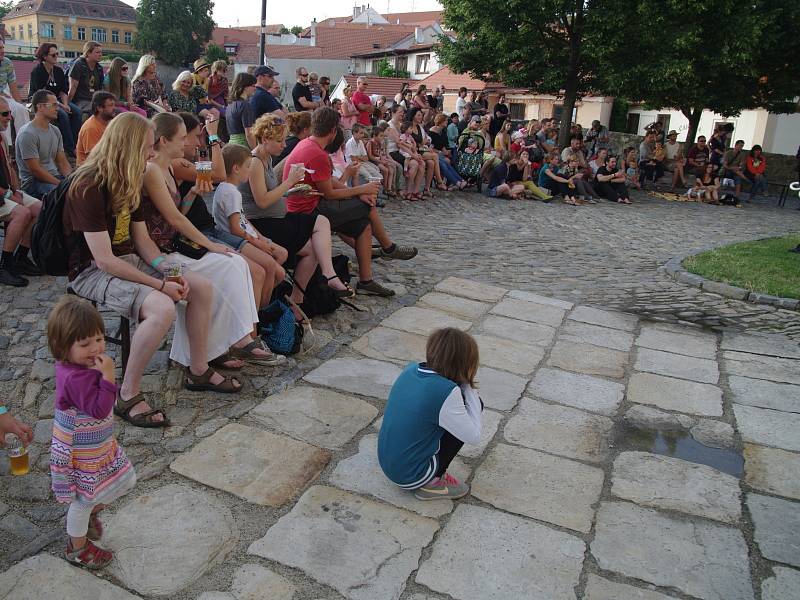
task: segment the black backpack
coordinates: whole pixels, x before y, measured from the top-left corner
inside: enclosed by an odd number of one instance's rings
[[[342,303],[328,283],[318,267],[310,279],[304,292],[304,301],[300,306],[309,318],[334,312]],[[335,271],[343,283],[348,284],[351,278],[349,272],[347,256],[341,254],[332,257],[333,266]]]
[[[68,251],[64,234],[63,213],[66,195],[73,178],[67,177],[60,182],[56,188],[46,194],[42,199],[42,207],[37,220],[32,229],[31,244],[31,250],[34,261],[41,270],[48,275],[59,276],[68,275]]]

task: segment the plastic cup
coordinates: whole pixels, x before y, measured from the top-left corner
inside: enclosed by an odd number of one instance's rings
[[[173,263],[168,266],[165,273],[167,281],[172,282],[180,283],[182,279],[184,271],[184,265],[180,263]]]
[[[195,163],[196,173],[197,171],[197,183],[205,183],[212,184],[212,170],[213,166],[212,162],[208,161],[200,161]]]
[[[28,449],[23,445],[22,441],[14,434],[7,434],[5,437],[5,445],[9,458],[11,474],[17,476],[29,474],[29,460]]]

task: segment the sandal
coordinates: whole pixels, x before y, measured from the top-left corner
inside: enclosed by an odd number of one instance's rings
[[[437,183],[437,188],[442,191],[449,191],[448,186],[442,182],[438,182],[440,183]]]
[[[244,366],[244,364],[236,367],[233,367],[226,364],[232,361],[237,361],[241,360],[236,358],[231,355],[230,351],[226,351],[226,352],[219,356],[213,359],[208,361],[208,365],[216,369],[231,370],[237,371],[242,369]]]
[[[113,410],[115,415],[119,417],[123,420],[137,427],[148,428],[156,428],[169,427],[170,423],[169,419],[162,409],[154,409],[134,415],[130,414],[132,409],[140,403],[145,401],[144,395],[140,393],[134,396],[127,401],[123,401],[118,392]],[[153,417],[160,414],[163,418],[161,421],[154,421]]]
[[[70,563],[93,570],[101,569],[110,563],[114,557],[113,553],[95,546],[92,541],[87,540],[85,546],[79,549],[72,548],[72,541],[70,538],[65,551],[65,559]]]
[[[102,511],[97,511],[91,513],[89,521],[88,528],[86,536],[89,540],[94,541],[98,541],[102,538],[103,532],[103,526],[97,514]]]
[[[346,289],[342,290],[331,288],[337,297],[338,298],[354,298],[356,294],[350,285],[340,280],[342,282]],[[328,282],[339,278],[338,274],[335,275],[325,279]]]
[[[185,370],[186,376],[184,380],[184,388],[191,391],[212,391],[222,393],[237,393],[241,391],[242,387],[241,383],[231,377],[224,377],[223,381],[218,384],[211,383],[211,379],[217,372],[209,366],[202,375],[194,375],[187,366]],[[234,385],[235,380],[239,385]]]
[[[390,198],[396,198],[398,194],[394,191],[393,190],[389,190],[385,192],[387,197]]]
[[[619,198],[617,201],[617,203],[624,204],[631,204],[630,200],[623,198]]]
[[[265,345],[259,336],[242,348],[230,347],[230,354],[235,358],[241,359],[249,363],[264,366],[274,366],[286,362],[286,357],[281,355],[277,355],[271,352]],[[253,354],[253,350],[259,348],[264,350],[268,353],[262,356]]]

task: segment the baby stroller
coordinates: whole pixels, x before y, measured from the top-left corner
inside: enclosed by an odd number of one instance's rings
[[[475,184],[479,193],[481,192],[482,183],[481,178],[481,169],[483,165],[484,155],[483,150],[485,143],[483,136],[477,131],[464,130],[458,139],[458,144],[456,152],[456,170],[468,183]]]

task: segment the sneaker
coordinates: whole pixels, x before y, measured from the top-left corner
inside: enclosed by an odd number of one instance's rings
[[[414,247],[400,246],[395,243],[395,248],[391,252],[387,252],[381,249],[381,258],[387,259],[408,260],[415,257],[419,251]]]
[[[360,281],[357,283],[356,292],[358,293],[370,295],[375,295],[383,297],[390,297],[395,295],[395,292],[381,285],[373,280],[365,283]]]
[[[42,275],[41,269],[31,260],[29,256],[15,258],[15,268],[16,272],[29,276],[38,276]]]
[[[70,563],[93,570],[101,569],[113,560],[113,553],[98,547],[91,541],[87,540],[85,546],[79,549],[72,549],[72,541],[70,538],[65,551],[65,559]]]
[[[0,265],[0,284],[16,287],[24,287],[28,285],[28,280],[15,272],[15,270],[4,265]]]
[[[373,247],[371,250],[371,256],[373,259],[382,257],[382,251],[380,247]]]
[[[434,479],[415,491],[415,497],[420,500],[432,500],[445,498],[454,499],[460,498],[468,494],[470,489],[468,484],[460,482],[455,478],[446,472],[442,477]]]

